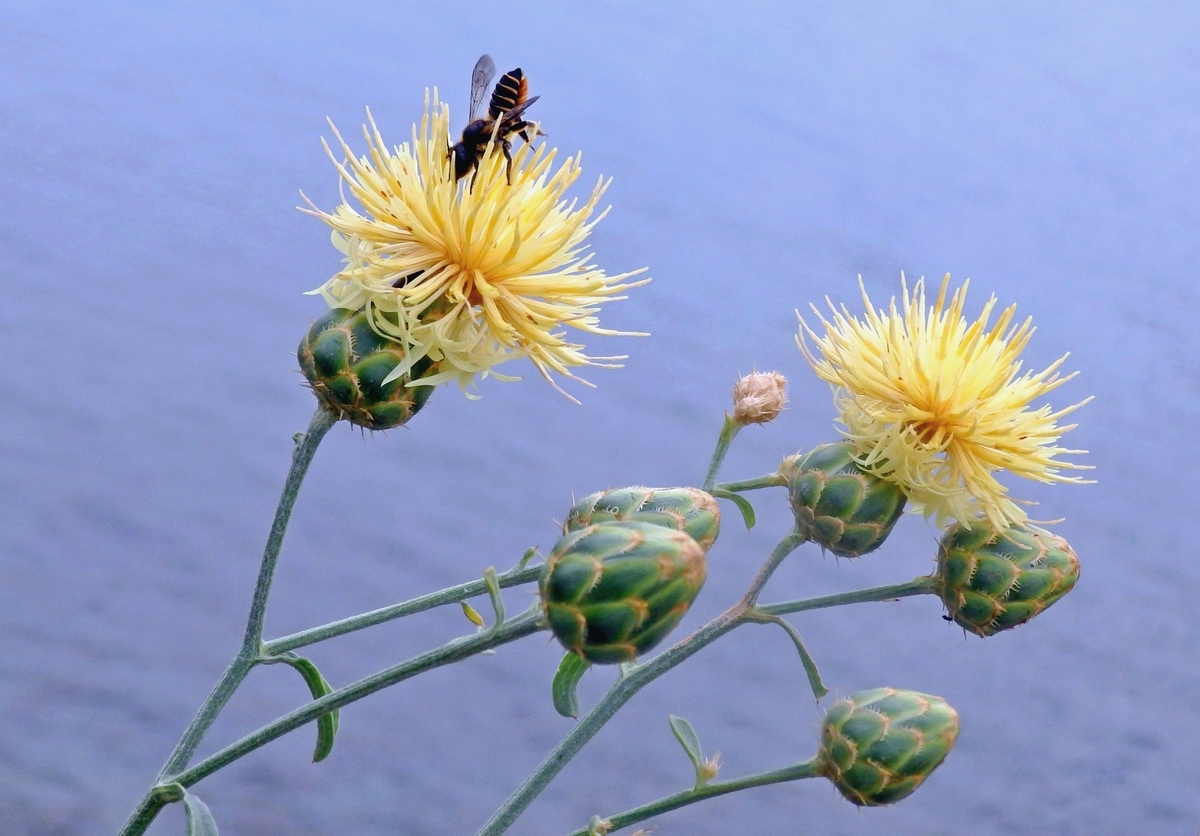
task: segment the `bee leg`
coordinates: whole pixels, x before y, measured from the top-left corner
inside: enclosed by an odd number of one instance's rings
[[[469,186],[469,191],[473,192],[473,188],[477,179],[479,172],[480,168],[480,164],[477,159],[473,167],[474,171]]]
[[[512,166],[511,143],[508,139],[502,141],[501,147],[506,161],[506,176],[507,184],[511,186],[511,172]]]

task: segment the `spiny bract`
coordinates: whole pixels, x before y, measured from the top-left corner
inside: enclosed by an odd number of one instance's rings
[[[704,491],[690,487],[670,488],[652,488],[635,486],[596,492],[582,499],[571,508],[564,524],[564,534],[603,521],[639,521],[653,523],[684,531],[707,551],[719,534],[720,513],[715,499]]]
[[[404,424],[425,404],[433,390],[431,386],[406,386],[411,380],[419,378],[433,365],[426,359],[413,366],[409,373],[388,381],[388,376],[404,359],[404,351],[398,343],[379,335],[369,322],[367,312],[335,308],[313,324],[300,343],[297,353],[299,364],[312,389],[321,403],[351,423],[373,430],[384,430]]]
[[[592,663],[630,662],[659,643],[681,620],[703,585],[706,574],[705,554],[701,546],[684,531],[653,523],[633,521],[607,521],[573,530],[560,540],[548,558],[538,586],[550,628],[563,646]]]
[[[911,794],[945,758],[958,737],[959,721],[956,711],[940,697],[895,688],[879,688],[855,693],[833,704],[822,723],[819,759],[824,774],[846,799],[859,806],[880,806],[896,802]]]
[[[956,524],[945,533],[939,546],[937,572],[939,592],[949,614],[957,624],[978,635],[986,637],[1022,624],[1052,605],[1072,589],[1079,577],[1080,567],[1077,556],[1065,540],[1048,532],[1023,526],[1012,526],[1000,531],[986,523],[976,523],[969,529]]]
[[[896,485],[865,472],[857,465],[852,445],[846,442],[821,445],[806,454],[790,457],[784,461],[779,473],[787,480],[790,500],[798,530],[809,539],[839,556],[857,557],[877,549],[890,533],[905,506],[905,496]]]

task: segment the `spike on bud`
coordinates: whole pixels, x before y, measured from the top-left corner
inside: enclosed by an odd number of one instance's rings
[[[904,509],[906,498],[896,485],[867,473],[855,462],[853,445],[845,442],[820,445],[806,454],[800,454],[785,459],[779,473],[787,480],[790,501],[799,531],[812,541],[842,557],[857,557],[877,549],[890,533]]]
[[[859,806],[880,806],[896,802],[910,795],[944,759],[956,741],[959,731],[959,718],[954,709],[940,697],[892,688],[879,688],[855,693],[833,705],[823,720],[818,758],[823,773],[846,799]]]
[[[756,371],[739,379],[733,389],[734,412],[732,417],[734,422],[740,425],[767,423],[774,420],[783,410],[787,401],[786,394],[786,378],[778,372],[770,372],[760,373]]]
[[[406,374],[385,383],[385,379],[404,359],[405,353],[399,344],[378,334],[371,326],[365,311],[338,308],[330,311],[311,326],[298,347],[297,356],[301,369],[318,399],[342,418],[370,430],[384,430],[405,424],[423,405],[432,394],[433,386],[408,387],[408,383],[423,376],[432,364],[428,359],[422,359]]]
[[[651,523],[607,521],[574,530],[561,539],[547,559],[538,587],[550,628],[562,646],[595,664],[630,662],[659,643],[680,622],[703,585],[706,574],[705,552],[687,533]]]
[[[565,534],[593,524],[606,521],[637,521],[653,523],[686,532],[707,552],[719,534],[720,514],[716,500],[709,493],[693,488],[663,488],[630,487],[593,493],[578,502],[569,510],[564,527]]]
[[[963,628],[982,637],[990,636],[1024,623],[1052,605],[1072,589],[1079,577],[1080,565],[1075,553],[1064,539],[1045,531],[1027,526],[1010,526],[1002,532],[984,521],[978,521],[969,529],[957,523],[949,528],[939,544],[937,574],[940,596],[951,618]]]

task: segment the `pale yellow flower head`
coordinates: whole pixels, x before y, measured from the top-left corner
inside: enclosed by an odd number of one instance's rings
[[[947,300],[950,275],[945,276],[935,304],[927,308],[923,279],[909,290],[902,277],[902,305],[893,298],[887,311],[874,309],[860,280],[865,316],[862,320],[830,303],[832,322],[812,307],[825,332],[820,337],[802,319],[797,344],[820,378],[833,385],[845,436],[856,446],[862,468],[901,487],[914,509],[936,516],[939,526],[951,518],[968,526],[983,519],[999,527],[1026,522],[1027,514],[995,476],[1003,470],[1039,482],[1084,482],[1058,472],[1064,469],[1088,469],[1057,457],[1087,452],[1058,447],[1059,437],[1076,425],[1059,426],[1057,421],[1091,399],[1055,412],[1049,406],[1031,407],[1032,402],[1074,377],[1057,374],[1065,356],[1038,373],[1022,372],[1019,356],[1034,330],[1030,319],[1014,325],[1015,305],[1003,310],[994,324],[988,322],[998,301],[992,296],[975,322],[963,316],[967,282]]]
[[[465,387],[477,375],[514,379],[491,371],[497,364],[525,357],[557,388],[551,371],[579,380],[570,369],[584,365],[614,367],[623,357],[588,357],[582,345],[568,340],[565,326],[601,336],[626,333],[600,328],[596,314],[601,303],[623,298],[620,293],[649,280],[625,281],[641,271],[610,276],[593,264],[585,239],[607,210],[595,212],[608,183],[600,179],[582,205],[564,195],[581,173],[579,154],[554,167],[556,151],[515,142],[510,185],[503,155],[493,145],[481,162],[477,177],[456,181],[447,155],[451,142],[448,107],[438,101],[436,90],[409,142],[389,149],[369,112],[364,131],[368,153],[357,158],[334,127],[341,156],[328,150],[357,208],[347,199],[332,212],[304,209],[331,226],[334,245],[346,256],[344,268],[317,290],[332,307],[366,309],[375,330],[403,345],[407,358],[389,377],[396,378],[426,355],[436,363],[435,372],[409,385],[433,385],[454,379]]]

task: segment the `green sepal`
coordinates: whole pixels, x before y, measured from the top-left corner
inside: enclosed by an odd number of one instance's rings
[[[669,722],[673,734],[684,750],[694,767],[696,775],[696,788],[703,784],[703,770],[705,762],[698,736],[689,721],[684,718],[669,714]]]
[[[591,663],[575,653],[568,651],[561,661],[552,683],[552,699],[555,709],[561,716],[573,719],[578,717],[580,709],[577,694],[577,686],[584,673],[591,667]]]
[[[756,513],[751,503],[745,498],[734,492],[719,488],[714,488],[711,494],[716,497],[730,500],[737,506],[743,518],[745,526],[748,530],[753,529],[756,523]]]
[[[201,799],[185,790],[183,796],[186,824],[186,836],[219,836],[217,825],[209,808]]]
[[[301,674],[307,685],[314,700],[326,696],[334,690],[311,660],[289,652],[279,655],[276,659],[290,666]],[[331,752],[338,729],[340,710],[335,708],[317,719],[317,739],[312,762],[317,763],[325,759]]]

